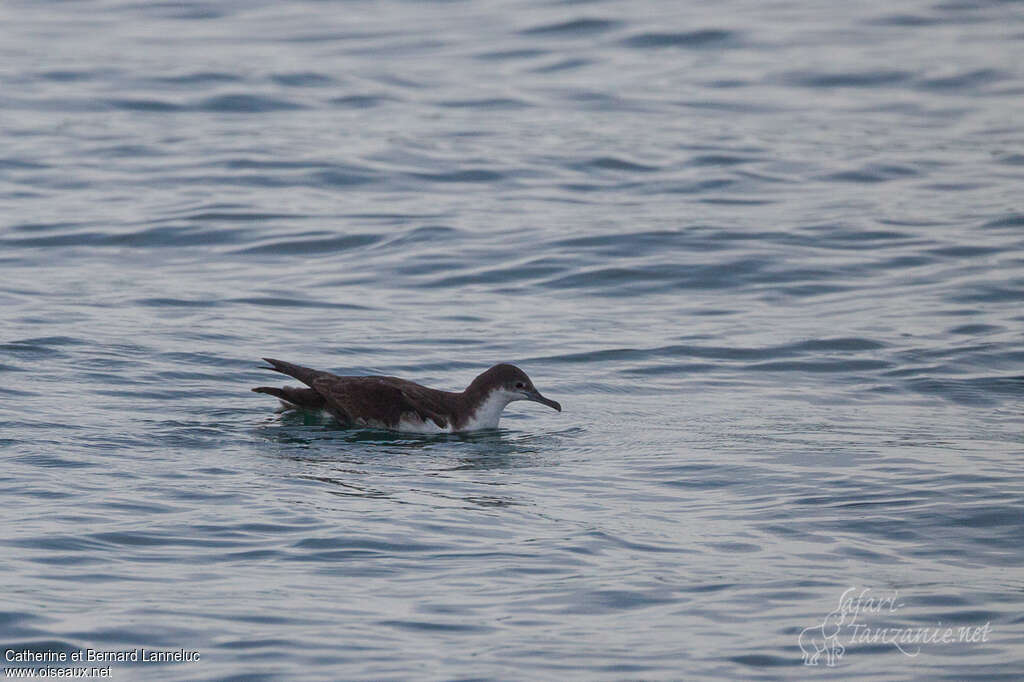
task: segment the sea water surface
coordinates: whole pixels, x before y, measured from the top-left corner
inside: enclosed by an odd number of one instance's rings
[[[498,0],[436,2],[13,0],[0,5],[0,536],[0,642],[7,651],[200,651],[199,662],[115,664],[114,680],[510,679],[1019,679],[1024,672],[1024,18],[1020,3],[934,0],[887,3]],[[434,438],[340,429],[327,419],[275,412],[275,401],[248,389],[283,379],[257,368],[266,355],[344,374],[384,373],[456,390],[496,361],[516,362],[564,412],[514,402],[497,432]],[[977,628],[977,638],[912,646],[854,639],[855,627]],[[879,600],[859,615],[839,606],[843,593]]]

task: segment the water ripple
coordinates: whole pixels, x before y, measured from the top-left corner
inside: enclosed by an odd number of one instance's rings
[[[537,36],[554,35],[559,37],[570,36],[588,36],[594,34],[606,32],[621,26],[621,22],[613,20],[593,18],[581,18],[562,22],[537,26],[523,30],[522,34],[529,36]]]
[[[739,36],[736,32],[720,29],[704,29],[695,31],[671,33],[655,32],[638,34],[624,40],[623,45],[633,48],[658,48],[671,47],[700,48],[734,44]]]

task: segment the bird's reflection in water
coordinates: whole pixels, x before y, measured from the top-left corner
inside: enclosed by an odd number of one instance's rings
[[[343,497],[375,498],[415,504],[414,499],[427,495],[432,499],[493,508],[521,505],[521,501],[494,492],[507,483],[483,479],[468,479],[461,472],[482,472],[523,467],[552,466],[558,462],[545,453],[558,452],[565,438],[574,436],[577,428],[552,432],[528,433],[503,429],[486,430],[456,434],[417,435],[374,429],[341,427],[332,418],[315,413],[294,411],[281,414],[261,425],[258,432],[265,439],[283,446],[276,456],[304,464],[301,471],[294,472],[294,477],[328,485],[327,493]],[[418,481],[409,486],[410,469]],[[452,486],[436,486],[444,480],[452,481]],[[400,483],[392,490],[391,482]]]
[[[558,440],[578,429],[532,434],[502,429],[494,429],[452,434],[409,434],[378,429],[341,427],[333,418],[310,412],[291,411],[266,422],[257,430],[263,438],[282,444],[311,447],[333,445],[332,451],[319,453],[326,459],[345,460],[358,452],[361,459],[378,459],[383,455],[434,453],[458,457],[460,461],[481,463],[476,468],[504,468],[518,465],[511,458],[515,456],[527,456],[526,465],[533,466],[538,463],[528,458],[556,445]],[[379,446],[371,449],[338,448],[338,444],[367,445]],[[309,461],[308,455],[297,458]]]

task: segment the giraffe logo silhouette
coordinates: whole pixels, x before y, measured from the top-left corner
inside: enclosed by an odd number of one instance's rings
[[[804,629],[798,637],[798,642],[802,652],[804,665],[817,666],[824,653],[826,666],[834,668],[845,653],[845,648],[839,641],[839,637],[846,615],[843,610],[837,609],[828,614],[821,623]]]

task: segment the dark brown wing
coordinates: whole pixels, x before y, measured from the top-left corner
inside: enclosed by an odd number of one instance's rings
[[[407,401],[419,412],[427,415],[436,422],[438,417],[445,421],[445,426],[455,407],[456,396],[450,393],[425,387],[416,383],[394,377],[380,377],[380,380],[400,390]]]
[[[414,414],[424,421],[431,420],[441,428],[448,426],[448,418],[436,408],[442,407],[437,400],[430,400],[430,393],[437,393],[413,383],[388,377],[338,377],[329,375],[314,379],[310,385],[325,399],[328,408],[339,420],[352,423],[361,420],[381,423],[390,427],[397,427],[405,414]]]

